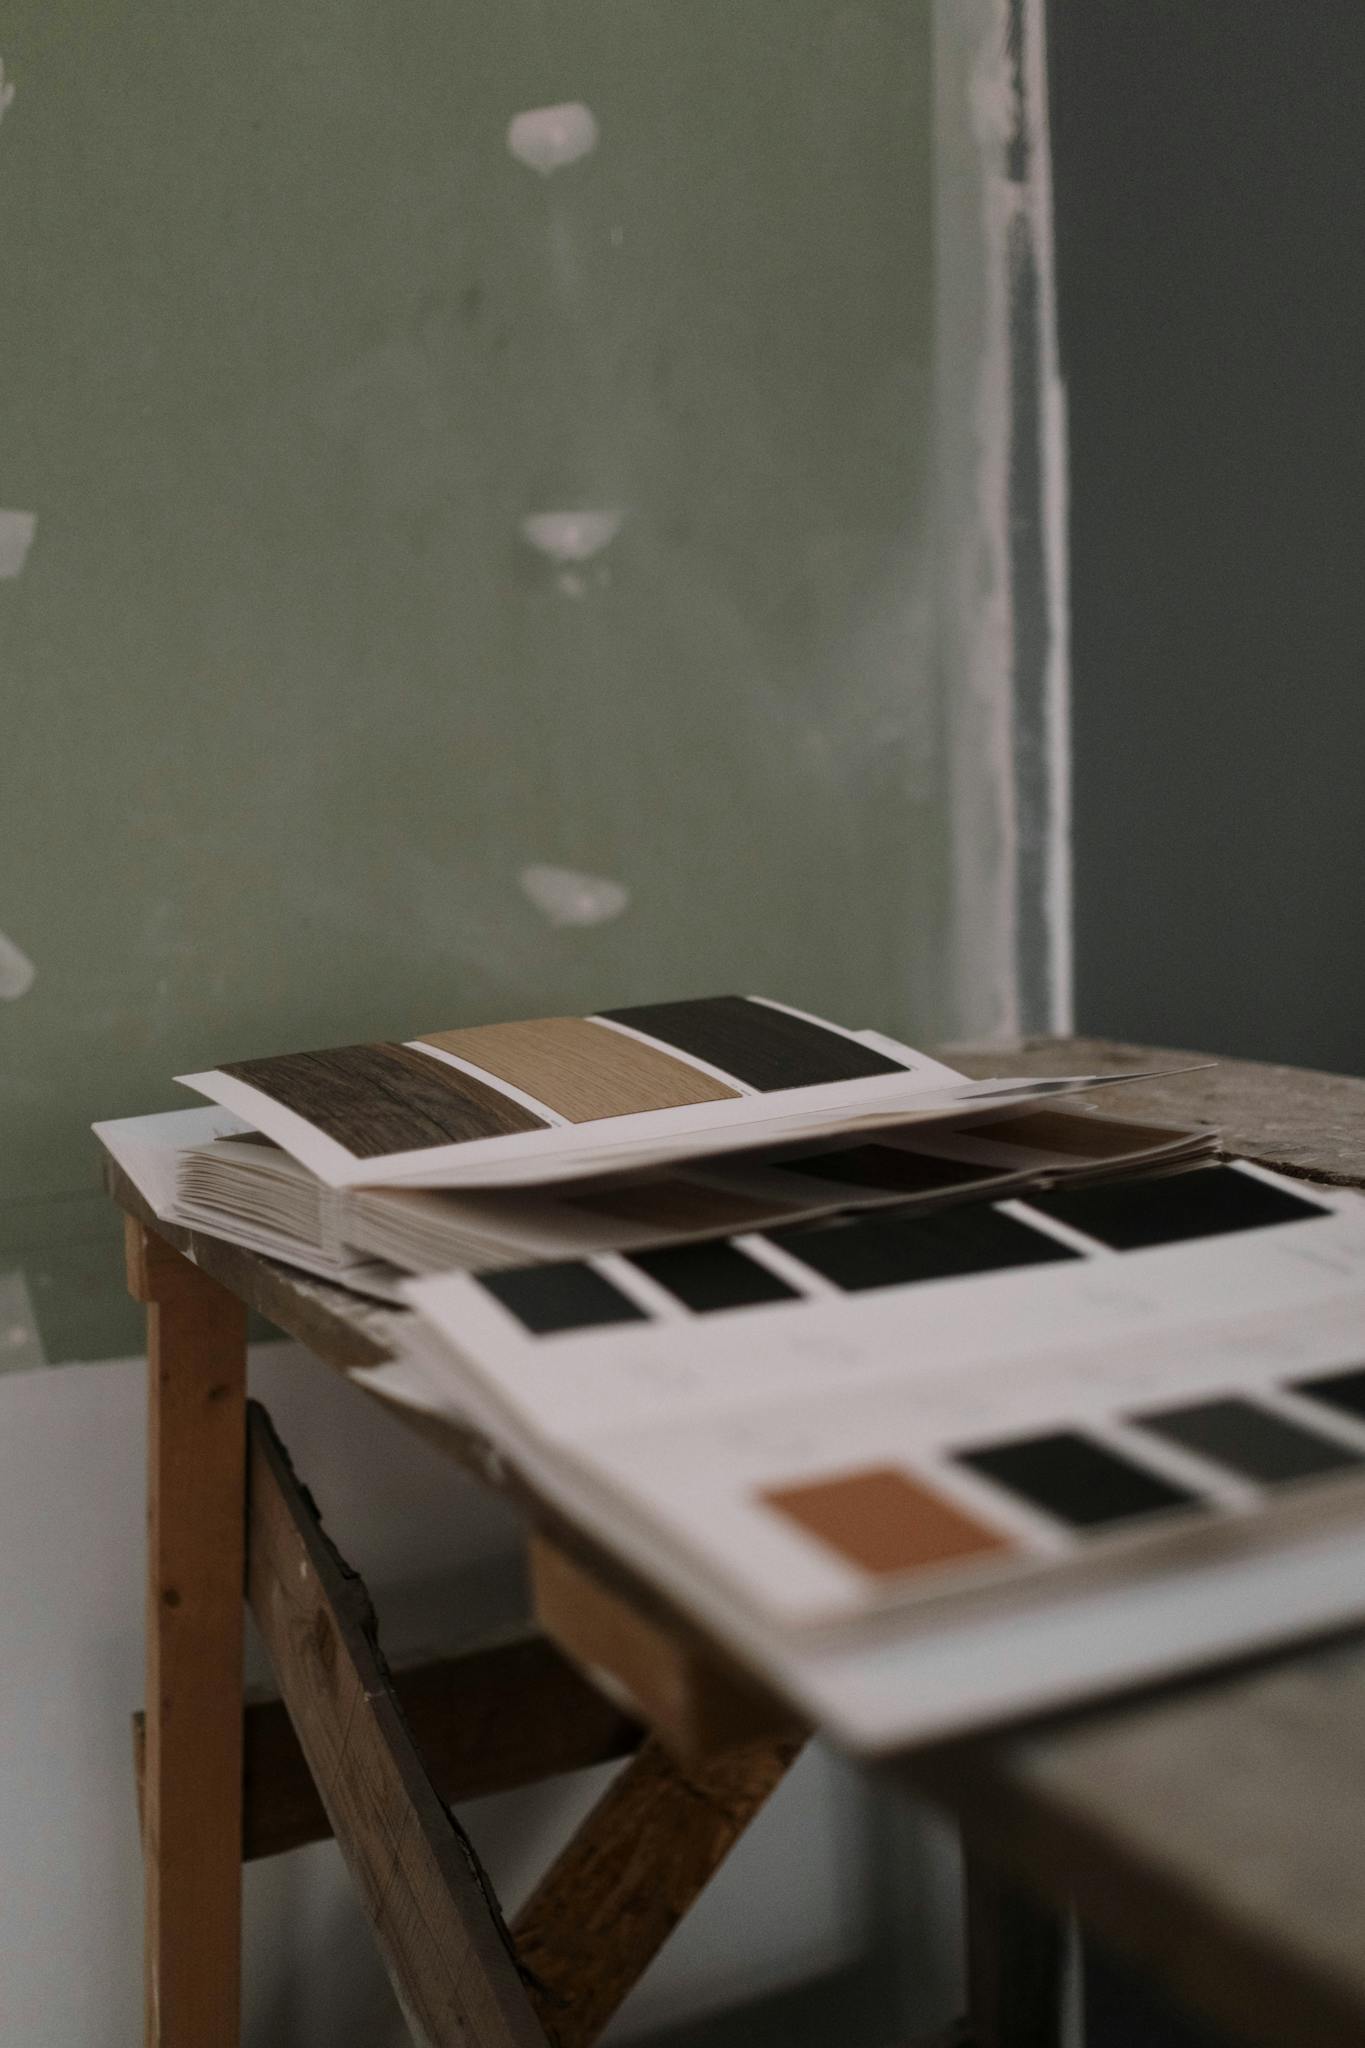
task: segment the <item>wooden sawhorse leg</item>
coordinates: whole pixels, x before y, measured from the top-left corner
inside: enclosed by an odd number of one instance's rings
[[[684,1769],[652,1738],[618,1776],[536,1888],[513,1924],[513,1935],[538,2017],[555,2048],[590,2048],[787,1770],[801,1746],[799,1737],[761,1740]]]
[[[146,2048],[240,2048],[241,1859],[337,1830],[402,2002],[420,2040],[460,2048],[589,2048],[788,1768],[801,1743],[789,1729],[755,1733],[754,1705],[693,1669],[690,1656],[632,1618],[623,1636],[612,1600],[595,1597],[562,1561],[540,1559],[539,1590],[552,1611],[565,1600],[589,1638],[587,1662],[619,1667],[692,1762],[680,1763],[652,1738],[613,1783],[530,1897],[509,1937],[470,1846],[418,1763],[399,1700],[431,1722],[449,1796],[466,1796],[623,1753],[639,1737],[542,1642],[496,1645],[391,1681],[378,1655],[364,1591],[332,1551],[262,1414],[247,1451],[245,1397],[246,1315],[242,1303],[136,1220],[128,1219],[129,1290],[148,1307],[149,1415],[146,1711],[137,1731],[144,1836]],[[975,2048],[1052,2048],[1057,2018],[1058,1931],[979,1864],[972,1869],[969,2019],[950,2038]],[[243,1599],[250,1534],[251,1591],[295,1730],[291,1736],[275,1704],[246,1710],[258,1766],[244,1814]],[[709,1748],[718,1727],[730,1731],[731,1747]]]
[[[414,2039],[435,2048],[588,2048],[780,1778],[799,1743],[757,1744],[684,1771],[650,1740],[614,1781],[548,1872],[509,1934],[472,1846],[433,1785],[403,1707],[404,1685],[384,1665],[368,1595],[335,1551],[262,1408],[251,1406],[248,1436],[248,1596],[325,1817],[338,1840]],[[522,1783],[550,1769],[619,1755],[630,1743],[610,1710],[542,1643],[525,1685],[511,1691],[491,1667],[502,1652],[467,1652],[447,1674],[456,1715],[480,1689],[504,1701],[500,1717],[521,1723],[514,1742]],[[462,1779],[466,1797],[481,1789],[478,1760],[446,1736],[439,1769],[445,1783]]]
[[[240,2026],[243,1622],[246,1312],[243,1304],[134,1218],[126,1222],[129,1291],[147,1306],[149,1363],[145,1738],[143,1781],[145,2040],[148,2048],[238,2048]]]

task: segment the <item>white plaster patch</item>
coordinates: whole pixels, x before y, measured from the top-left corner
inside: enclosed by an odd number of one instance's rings
[[[36,969],[33,963],[15,943],[0,932],[0,999],[5,1001],[18,999],[27,993],[36,979]]]
[[[609,545],[619,533],[625,515],[622,511],[580,509],[537,513],[524,517],[519,525],[522,535],[531,546],[561,564],[587,562]]]
[[[6,81],[4,62],[0,58],[0,119],[2,119],[15,97],[15,88],[13,84]]]
[[[37,521],[35,513],[13,510],[0,510],[0,578],[15,578],[22,572],[35,534]]]
[[[569,102],[520,112],[512,118],[507,131],[507,146],[514,157],[539,173],[547,176],[591,154],[599,139],[599,127],[591,109],[581,102]]]
[[[630,899],[628,889],[618,881],[552,865],[532,864],[521,870],[520,881],[522,891],[551,924],[561,927],[581,927],[602,924],[619,916],[626,910]]]

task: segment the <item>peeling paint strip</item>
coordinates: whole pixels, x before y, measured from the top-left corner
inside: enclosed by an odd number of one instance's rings
[[[1042,1028],[1065,1036],[1074,1030],[1074,956],[1068,521],[1068,457],[1065,391],[1060,368],[1056,287],[1055,241],[1044,0],[1023,0],[1022,80],[1025,110],[1034,140],[1028,201],[1037,285],[1039,504],[1048,635],[1043,682],[1043,744],[1048,779],[1044,895],[1049,944],[1048,1012]]]
[[[33,961],[11,940],[0,932],[0,1001],[12,1001],[26,995],[36,980],[36,970]]]
[[[14,510],[0,510],[0,578],[15,578],[22,572],[36,531],[37,515],[31,512]]]
[[[936,209],[936,459],[941,504],[937,610],[948,689],[950,830],[952,834],[955,1028],[973,1038],[1067,1029],[1071,1014],[1072,945],[1070,860],[1064,395],[1058,370],[1042,0],[935,0],[939,143]],[[966,130],[974,148],[954,146]]]

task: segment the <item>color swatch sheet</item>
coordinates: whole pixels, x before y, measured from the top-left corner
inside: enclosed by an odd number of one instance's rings
[[[882,1214],[644,1255],[414,1283],[408,1294],[440,1346],[420,1352],[429,1380],[564,1482],[571,1505],[852,1740],[868,1745],[991,1716],[1006,1696],[1025,1706],[1196,1659],[1223,1627],[1239,1649],[1323,1618],[1293,1573],[1277,1605],[1274,1573],[1295,1545],[1345,1541],[1356,1546],[1347,1602],[1365,1608],[1365,1202],[1237,1163],[902,1218]],[[1113,1616],[1159,1589],[1174,1609],[1208,1568],[1261,1575],[1245,1606],[1185,1616],[1183,1650],[1161,1613],[1114,1636]],[[997,1649],[933,1706],[903,1689],[917,1667],[895,1659],[932,1640],[961,1657],[974,1640]],[[1061,1664],[1003,1652],[1024,1615],[1073,1635]],[[890,1676],[869,1704],[855,1699],[873,1642]],[[1342,1579],[1316,1582],[1341,1608]]]
[[[432,1032],[412,1041],[341,1047],[251,1060],[179,1078],[281,1145],[331,1186],[513,1186],[653,1168],[685,1158],[810,1141],[827,1132],[998,1110],[1004,1103],[1045,1100],[1101,1081],[1087,1078],[976,1082],[878,1033],[851,1031],[761,998],[722,996],[612,1010],[592,1017],[544,1019]]]

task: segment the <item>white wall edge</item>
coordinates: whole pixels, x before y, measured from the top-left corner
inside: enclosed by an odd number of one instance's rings
[[[1070,1028],[1072,1013],[1070,783],[1065,404],[1058,359],[1043,0],[935,0],[936,541],[940,677],[947,759],[953,972],[951,1028],[958,1037],[988,1040]]]

